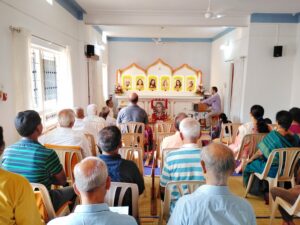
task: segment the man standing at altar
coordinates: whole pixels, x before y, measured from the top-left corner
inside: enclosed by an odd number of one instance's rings
[[[206,125],[208,128],[211,124],[212,117],[220,114],[221,112],[221,100],[219,94],[216,92],[218,92],[218,88],[214,86],[211,89],[211,93],[212,93],[211,97],[202,101],[202,103],[209,105],[208,112],[205,116],[206,121]]]
[[[138,95],[135,93],[131,93],[129,96],[129,100],[130,104],[126,107],[122,109],[121,110],[118,115],[117,119],[117,123],[120,124],[120,123],[135,122],[140,122],[146,124],[144,125],[148,124],[148,116],[144,109],[138,106]]]

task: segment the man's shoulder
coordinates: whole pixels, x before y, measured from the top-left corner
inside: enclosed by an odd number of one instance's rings
[[[137,166],[133,161],[124,159],[121,159],[120,170],[122,166],[122,168],[126,168],[126,172],[127,170],[129,174],[131,172],[129,171],[136,170],[138,171],[138,167]],[[125,170],[124,171],[125,173]]]

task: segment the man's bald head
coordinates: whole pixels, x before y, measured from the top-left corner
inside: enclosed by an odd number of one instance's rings
[[[83,119],[84,117],[84,109],[80,107],[76,107],[74,110],[75,114],[76,117],[80,119]]]
[[[133,92],[133,94],[132,92],[129,96],[129,100],[132,104],[136,104],[138,101],[138,95],[137,94]]]
[[[97,157],[87,157],[81,161],[75,166],[74,170],[75,184],[79,192],[91,192],[97,188],[98,188],[105,185],[107,180],[108,174],[107,168],[105,162],[99,158]]]
[[[235,168],[235,161],[233,153],[231,149],[230,149],[226,146],[222,144],[214,143],[213,143],[205,147],[204,147],[201,153],[201,160],[204,162],[206,170],[208,171],[210,175],[214,176],[214,180],[216,180],[222,182],[227,182],[227,178],[232,174]]]
[[[75,121],[75,115],[73,110],[71,109],[65,109],[61,110],[58,114],[58,120],[60,127],[71,128],[73,125]]]
[[[175,127],[178,132],[179,130],[180,122],[184,119],[188,117],[185,113],[179,113],[175,118]]]

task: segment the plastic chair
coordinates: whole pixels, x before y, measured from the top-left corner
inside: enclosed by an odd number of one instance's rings
[[[54,209],[47,188],[42,184],[38,183],[31,183],[32,188],[35,194],[38,207],[40,212],[43,219],[46,223],[51,220],[57,217],[59,217],[67,215],[70,213],[69,206],[69,202],[67,202],[63,205],[60,208],[56,213]]]
[[[138,204],[139,193],[137,184],[132,183],[116,182],[111,182],[111,184],[110,188],[106,194],[105,198],[105,202],[110,206],[122,206],[122,204],[125,194],[128,189],[131,189],[132,197],[131,201],[132,205],[132,213],[135,218],[138,218],[139,215]],[[116,195],[117,189],[121,189],[120,192],[120,194],[118,196]],[[118,201],[117,205],[113,205],[117,197]]]
[[[85,136],[88,140],[89,141],[89,145],[91,150],[92,156],[97,156],[96,145],[94,137],[92,134],[87,134],[86,132]]]
[[[273,223],[274,218],[275,216],[276,210],[280,205],[290,216],[295,215],[299,217],[300,215],[300,194],[297,199],[293,205],[290,204],[281,198],[276,196],[275,203],[273,204],[272,211],[270,218],[270,225],[274,224]]]
[[[238,132],[238,129],[241,124],[242,123],[224,123],[226,124],[222,124],[220,136],[220,142],[228,145],[232,143],[234,143],[236,137]],[[225,134],[227,134],[226,131],[228,131],[228,135]]]
[[[280,148],[282,149],[277,149],[273,150],[269,156],[266,164],[264,169],[262,173],[252,173],[250,176],[248,184],[246,190],[245,196],[246,198],[251,187],[254,177],[255,176],[259,179],[268,181],[269,185],[269,193],[270,195],[270,190],[272,187],[276,187],[278,186],[278,182],[290,182],[293,188],[295,185],[294,170],[295,166],[298,161],[300,157],[300,148]],[[275,178],[268,177],[268,174],[270,170],[271,166],[276,154],[278,154],[278,170]],[[269,199],[273,199],[271,197],[271,195]]]
[[[119,153],[123,159],[129,160],[135,162],[142,176],[143,176],[144,172],[143,159],[143,152],[142,148],[138,147],[123,147],[119,149]]]
[[[175,128],[174,122],[156,122],[154,126],[155,138],[157,138],[159,133],[175,133],[176,129]]]
[[[136,122],[129,122],[125,123],[122,123],[118,125],[123,135],[123,133],[140,133],[144,134],[145,132],[145,125],[144,123]]]
[[[170,215],[171,192],[175,186],[179,192],[180,196],[182,196],[186,194],[190,194],[194,192],[198,187],[206,183],[204,182],[206,181],[170,181],[172,182],[168,182],[165,188],[164,201],[161,201],[161,210],[159,222],[159,225],[161,225],[163,224],[163,220],[168,220]],[[183,187],[187,185],[187,189]]]
[[[45,147],[48,148],[53,149],[57,154],[65,172],[66,173],[67,181],[69,184],[73,184],[74,178],[73,174],[73,170],[76,164],[82,160],[82,156],[81,149],[79,146],[67,146],[55,145],[45,144]]]
[[[156,141],[156,150],[154,154],[155,154],[155,158],[158,160],[161,160],[161,151],[162,153],[161,149],[162,151],[161,146],[162,148],[161,144],[162,144],[164,138],[170,136],[174,134],[173,132],[159,132],[158,134],[157,132]]]

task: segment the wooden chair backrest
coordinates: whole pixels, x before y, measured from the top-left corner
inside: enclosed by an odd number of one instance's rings
[[[89,146],[91,150],[92,156],[97,156],[97,153],[95,140],[94,136],[91,134],[87,134],[86,132],[85,136],[88,140],[89,142]]]
[[[120,129],[122,134],[127,133],[140,133],[144,134],[145,132],[145,125],[144,123],[136,122],[129,122],[125,123],[122,123],[118,125]]]
[[[293,179],[294,175],[294,169],[300,158],[300,148],[280,148],[282,149],[277,149],[273,150],[269,156],[263,172],[262,174],[264,179],[268,178],[268,174],[272,165],[273,160],[277,157],[279,161],[277,174],[275,178],[277,182],[284,181],[290,181]],[[277,154],[278,156],[275,155]]]
[[[242,141],[242,143],[239,151],[237,155],[236,159],[239,159],[238,160],[242,158],[247,147],[249,154],[248,152],[247,158],[250,158],[258,149],[257,145],[258,145],[267,134],[268,133],[258,133],[256,134],[249,134],[245,135]]]
[[[74,168],[76,164],[82,160],[82,155],[80,146],[67,146],[55,145],[45,144],[45,147],[48,148],[53,149],[57,154],[61,163],[62,164],[67,177],[67,181],[72,184],[74,180],[73,171]]]
[[[174,122],[156,122],[154,126],[154,128],[155,136],[156,138],[159,133],[173,133],[171,132],[175,133],[176,129],[175,128]]]
[[[238,129],[241,124],[242,123],[223,123],[221,129],[220,138],[220,142],[223,143],[223,139],[227,137],[229,138],[227,144],[235,143],[234,142],[238,132]],[[228,135],[226,135],[226,130],[228,131]]]
[[[171,194],[175,187],[179,192],[180,196],[182,196],[186,194],[190,194],[194,192],[198,187],[206,183],[204,182],[206,181],[170,181],[172,182],[168,182],[165,188],[164,200],[162,208],[162,215],[161,215],[163,219],[168,220],[170,213]],[[186,188],[187,186],[187,190]]]
[[[135,162],[142,176],[143,176],[144,172],[143,159],[143,149],[139,147],[123,147],[119,149],[119,153],[123,159],[129,160]]]
[[[162,147],[161,145],[164,138],[170,136],[174,134],[173,132],[159,132],[156,137],[156,155],[160,160],[161,158],[161,149],[162,151],[161,147]]]
[[[106,194],[105,197],[105,202],[110,206],[122,206],[122,204],[125,194],[128,189],[131,189],[132,195],[132,211],[133,217],[138,218],[139,212],[138,207],[138,203],[139,193],[137,184],[132,183],[116,182],[111,182],[111,184],[110,188]],[[114,205],[115,200],[117,197],[116,195],[117,189],[121,189],[120,192],[117,205]]]

